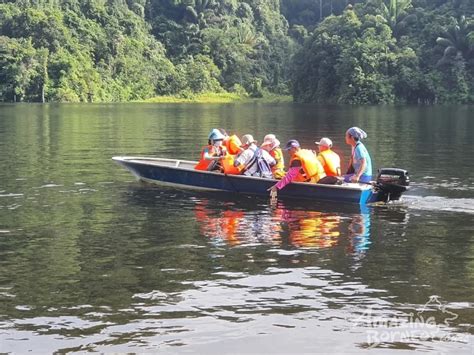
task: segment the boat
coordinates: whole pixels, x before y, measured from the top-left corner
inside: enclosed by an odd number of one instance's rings
[[[157,184],[206,190],[224,191],[250,195],[269,195],[268,189],[275,184],[278,180],[241,175],[231,175],[218,172],[195,170],[196,161],[149,157],[115,156],[113,160],[128,170],[139,180]],[[376,182],[370,183],[343,183],[339,185],[330,185],[300,182],[292,182],[283,189],[278,191],[278,198],[308,199],[333,201],[363,205],[381,201],[386,202],[400,199],[402,193],[408,189],[409,180],[408,173],[404,170],[396,168],[379,169]]]

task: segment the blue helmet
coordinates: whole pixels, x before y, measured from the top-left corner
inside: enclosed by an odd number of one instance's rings
[[[208,139],[214,141],[218,140],[222,140],[226,137],[217,129],[213,129],[210,133],[208,137]]]

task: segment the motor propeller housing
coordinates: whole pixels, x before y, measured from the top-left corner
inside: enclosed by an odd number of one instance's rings
[[[407,191],[410,181],[408,171],[402,169],[396,168],[379,168],[377,176],[375,186],[379,191],[385,195],[384,198],[386,202],[393,200],[399,200],[403,192]]]

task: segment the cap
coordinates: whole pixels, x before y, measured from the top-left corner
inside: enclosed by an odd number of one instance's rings
[[[290,150],[292,148],[299,148],[300,146],[299,142],[297,140],[293,139],[287,142],[285,148],[284,146],[284,150]]]
[[[253,143],[255,143],[255,141],[252,135],[248,134],[246,134],[242,136],[241,140],[242,144],[241,146],[245,146],[249,145]]]
[[[261,146],[270,146],[271,149],[275,148],[280,146],[280,141],[276,138],[274,134],[269,134],[264,137],[264,140]]]
[[[325,137],[323,137],[319,142],[315,142],[316,145],[323,146],[332,147],[332,142],[329,138]]]

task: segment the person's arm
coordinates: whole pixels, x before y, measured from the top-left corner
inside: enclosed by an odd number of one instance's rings
[[[366,158],[363,158],[359,161],[361,161],[361,163],[359,171],[355,172],[353,176],[351,177],[351,181],[353,182],[357,182],[359,181],[361,176],[365,170],[367,165],[367,163]]]
[[[272,202],[276,202],[277,198],[277,191],[280,190],[295,179],[299,172],[300,167],[291,167],[288,171],[282,178],[279,182],[275,184],[266,191],[270,191],[270,195]]]
[[[264,151],[262,153],[264,157],[264,158],[271,168],[272,167],[276,165],[276,161],[268,152]]]
[[[358,145],[355,149],[354,155],[357,160],[360,161],[360,166],[357,172],[356,170],[351,178],[351,182],[358,182],[366,169],[367,165],[367,160],[363,151],[360,145]]]
[[[297,160],[293,160],[290,165],[289,169],[279,182],[278,182],[268,189],[267,191],[270,191],[270,196],[273,202],[276,201],[277,197],[277,191],[282,189],[287,185],[293,181],[295,180],[298,175],[301,168],[301,161]]]
[[[203,156],[205,160],[214,160],[214,156],[210,154],[209,149],[210,148],[204,148],[204,154]]]
[[[293,181],[297,176],[299,172],[300,167],[291,167],[285,175],[279,182],[274,185],[278,190],[280,190]]]
[[[211,155],[209,152],[209,150],[206,150],[204,153],[204,159],[207,160],[218,160],[222,157],[219,155]]]
[[[244,151],[240,153],[234,161],[234,167],[238,167],[243,164],[243,163],[247,161],[247,151]]]

